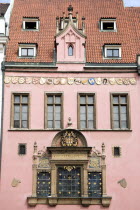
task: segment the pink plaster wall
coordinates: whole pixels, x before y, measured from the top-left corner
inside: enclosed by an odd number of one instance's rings
[[[77,92],[94,92],[96,95],[96,107],[97,129],[110,129],[110,92],[128,92],[130,96],[130,105],[131,127],[132,131],[91,131],[93,132],[85,131],[81,132],[85,135],[89,146],[95,146],[97,150],[101,150],[101,145],[104,141],[106,148],[107,182],[107,194],[113,197],[111,203],[109,210],[139,210],[139,197],[140,187],[139,183],[140,171],[139,156],[140,146],[139,142],[140,138],[139,129],[140,97],[139,98],[140,80],[137,74],[93,74],[67,74],[63,73],[49,74],[42,73],[38,74],[32,73],[14,73],[15,76],[63,77],[114,77],[136,77],[137,81],[137,85],[57,85],[11,84],[5,85],[4,102],[3,146],[2,161],[1,186],[0,193],[0,210],[21,210],[34,209],[36,210],[55,209],[59,210],[63,208],[68,210],[73,208],[76,210],[83,209],[87,209],[81,206],[63,206],[59,205],[55,207],[50,207],[47,205],[37,205],[36,207],[32,208],[27,205],[27,196],[30,196],[32,192],[32,163],[33,145],[36,140],[39,149],[43,149],[44,147],[51,146],[51,142],[57,131],[9,131],[10,127],[11,92],[30,92],[30,97],[31,107],[30,112],[31,116],[30,121],[30,129],[44,129],[44,98],[45,92],[63,92],[64,96],[64,128],[67,127],[68,116],[72,118],[73,128],[77,129]],[[19,156],[17,153],[18,149],[18,143],[27,143],[27,155],[23,156]],[[122,156],[119,158],[114,158],[112,155],[112,146],[122,146]],[[127,182],[127,188],[122,188],[117,182],[124,177]],[[14,177],[22,181],[17,187],[12,187],[11,183]],[[105,209],[102,206],[92,205],[88,209],[97,210]],[[13,76],[13,73],[6,73],[7,76]],[[64,69],[64,66],[59,66],[59,70]]]

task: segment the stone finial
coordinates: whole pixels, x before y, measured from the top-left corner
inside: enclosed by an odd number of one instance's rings
[[[37,152],[37,144],[38,143],[34,142],[34,154],[38,153]]]
[[[105,152],[105,145],[106,144],[102,143],[102,153],[104,156]]]
[[[57,15],[56,20],[56,33],[60,32],[59,31],[59,17]]]
[[[85,17],[82,17],[82,30],[84,34],[85,32]]]
[[[69,13],[68,12],[69,18],[69,20],[72,21],[72,17],[73,9],[72,5],[69,5],[68,9]]]
[[[68,127],[71,127],[72,124],[71,117],[68,118],[68,124],[67,122]]]

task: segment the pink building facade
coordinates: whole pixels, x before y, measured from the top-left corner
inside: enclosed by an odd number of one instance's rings
[[[11,18],[10,39],[7,49],[7,59],[4,65],[5,69],[4,90],[4,109],[2,151],[1,174],[0,204],[1,210],[18,209],[30,209],[43,210],[53,208],[57,209],[74,208],[75,210],[83,208],[93,209],[126,210],[139,209],[138,201],[140,188],[139,181],[140,172],[139,155],[139,111],[140,107],[139,92],[140,83],[139,74],[140,59],[139,54],[138,32],[131,34],[135,27],[131,22],[132,18],[138,25],[138,9],[124,8],[122,2],[114,0],[111,4],[109,0],[96,2],[92,1],[84,1],[79,3],[74,0],[72,6],[64,0],[60,3],[54,0],[50,3],[42,1],[30,1],[27,9],[26,1],[15,0],[13,11]],[[124,31],[125,24],[130,25]],[[44,19],[47,12],[48,20]],[[100,7],[100,14],[96,11]],[[89,13],[94,10],[93,14]]]

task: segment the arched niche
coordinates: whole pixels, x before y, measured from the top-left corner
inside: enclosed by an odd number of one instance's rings
[[[85,136],[79,131],[74,129],[65,129],[57,133],[54,137],[52,141],[52,143],[51,147],[86,147],[88,146],[87,143]]]

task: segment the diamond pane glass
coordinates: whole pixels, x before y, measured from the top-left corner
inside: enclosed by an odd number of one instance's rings
[[[120,98],[121,102],[120,100],[121,104],[126,104],[127,103],[127,99],[126,96],[121,96]]]
[[[28,121],[24,120],[22,120],[21,125],[22,128],[27,128],[28,126]]]
[[[80,113],[86,113],[86,106],[80,106]]]
[[[94,198],[98,198],[102,197],[102,176],[100,172],[88,172],[88,196]]]
[[[113,122],[114,128],[119,128],[120,126],[119,125],[119,121],[115,120]]]
[[[81,195],[81,172],[79,167],[67,166],[66,167],[66,168],[62,167],[59,167],[58,170],[58,196],[61,197],[80,197]],[[67,169],[67,168],[68,167],[73,167],[69,169]]]
[[[89,129],[93,129],[94,127],[94,121],[92,120],[93,121],[89,120],[88,123],[88,127]]]
[[[51,195],[51,183],[50,172],[38,172],[37,175],[37,197],[47,197]]]
[[[86,127],[86,121],[82,121],[84,120],[80,121],[80,125],[81,129],[87,128]]]
[[[18,120],[14,120],[14,128],[20,128],[20,121]]]
[[[20,112],[20,106],[18,105],[14,105],[14,112]]]

